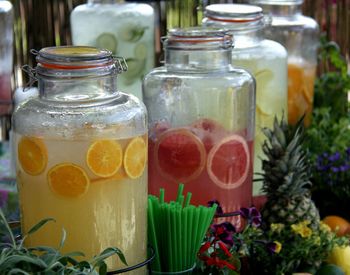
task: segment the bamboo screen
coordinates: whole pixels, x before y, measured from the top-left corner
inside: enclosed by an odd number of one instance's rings
[[[14,25],[15,41],[14,60],[15,64],[14,71],[14,81],[15,87],[22,86],[28,81],[27,77],[21,70],[21,65],[28,64],[33,66],[34,62],[34,58],[29,52],[30,48],[38,50],[44,47],[58,45],[64,45],[71,44],[69,17],[71,11],[75,6],[87,2],[84,0],[12,0],[15,12],[15,21]],[[328,37],[337,42],[340,46],[349,63],[350,57],[350,0],[304,0],[303,13],[314,18],[319,22],[322,31],[326,32]],[[199,16],[193,3],[200,4],[220,3],[247,2],[242,0],[173,0],[161,1],[148,1],[155,7],[159,19],[158,26],[158,37],[164,35],[170,20],[179,20],[176,18],[167,18],[170,8],[175,9],[188,9],[185,16],[189,19],[189,24],[194,24],[199,21]],[[160,52],[160,44],[156,47]],[[191,20],[191,16],[196,17]]]

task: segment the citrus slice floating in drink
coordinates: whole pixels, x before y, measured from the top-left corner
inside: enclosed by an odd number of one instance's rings
[[[124,167],[126,174],[130,177],[128,178],[134,179],[139,178],[143,173],[146,165],[147,159],[147,148],[146,143],[143,138],[139,137],[135,137],[137,138],[132,139],[128,145],[127,145],[124,156]]]
[[[227,135],[227,132],[224,127],[214,120],[206,118],[205,118],[195,121],[190,127],[194,134],[199,137],[203,143],[205,147],[207,154],[213,146],[216,142],[216,141],[220,140],[225,136]]]
[[[248,145],[244,138],[235,134],[225,138],[215,145],[211,150],[208,155],[207,165],[207,169],[210,179],[216,184],[220,187],[226,189],[232,189],[241,186],[246,179],[248,175],[250,160]]]
[[[185,183],[195,179],[200,175],[205,165],[206,157],[206,152],[202,141],[188,129],[180,128],[182,129],[171,129],[164,132],[160,137],[155,147],[155,158],[156,166],[163,177],[176,183]]]
[[[117,173],[120,168],[122,164],[123,158],[123,154],[121,145],[117,141],[113,140],[98,140],[93,143],[90,146],[87,153],[86,160],[88,166],[91,171],[96,175],[100,177],[109,177]]]
[[[22,137],[18,144],[18,159],[21,166],[26,173],[33,176],[38,175],[44,171],[46,167],[47,163],[47,151],[46,147],[44,143],[41,139],[37,138],[29,137]]]
[[[79,197],[85,194],[89,187],[90,182],[88,177],[85,171],[79,166],[75,164],[71,163],[63,163],[57,165],[50,169],[47,175],[49,185],[52,191],[57,194],[61,196],[73,198]]]

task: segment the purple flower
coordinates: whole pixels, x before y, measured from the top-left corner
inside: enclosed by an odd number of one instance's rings
[[[272,253],[279,253],[281,251],[282,245],[277,241],[273,241],[275,242],[270,242],[266,244],[266,248]]]
[[[258,227],[261,225],[261,221],[262,221],[260,212],[254,207],[250,207],[252,208],[241,208],[240,211],[240,215],[247,220],[249,224],[250,224],[254,227]]]
[[[336,173],[339,172],[339,168],[337,167],[331,167],[332,172]]]
[[[350,147],[348,147],[345,151],[348,157],[349,155],[350,157]]]
[[[328,159],[332,162],[334,162],[340,159],[341,156],[339,152],[334,153],[333,155],[329,156],[329,158]]]
[[[345,164],[345,165],[340,166],[339,170],[340,168],[340,171],[345,172],[349,170],[350,169],[350,165],[349,164]]]
[[[235,227],[229,222],[222,222],[224,223],[216,224],[212,225],[211,229],[212,229],[215,236],[224,243],[231,246],[233,245],[233,240],[232,236],[236,231]]]
[[[214,205],[212,204],[217,204],[216,214],[218,215],[223,214],[223,210],[218,200],[214,199],[212,200],[207,203],[208,207],[212,207]]]

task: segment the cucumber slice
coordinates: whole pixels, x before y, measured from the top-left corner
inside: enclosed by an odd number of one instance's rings
[[[129,24],[131,25],[123,26],[119,33],[120,36],[122,40],[129,42],[135,42],[139,41],[142,37],[147,27],[142,26],[134,24]]]
[[[145,43],[139,43],[135,46],[134,51],[134,56],[138,59],[145,59],[147,56],[148,52],[147,47]]]
[[[146,65],[145,59],[128,58],[127,60],[126,58],[126,62],[128,66],[128,70],[120,76],[122,80],[125,85],[130,85],[138,78],[142,76]]]
[[[106,49],[112,52],[112,54],[116,54],[117,50],[117,44],[118,46],[117,40],[114,34],[110,33],[103,33],[97,37],[96,42],[96,47],[103,49]]]

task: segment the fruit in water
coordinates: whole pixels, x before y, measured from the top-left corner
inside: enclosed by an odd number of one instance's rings
[[[237,187],[241,186],[246,179],[248,175],[250,163],[250,157],[248,145],[244,138],[239,135],[234,134],[230,136],[226,137],[214,146],[211,150],[208,155],[207,165],[207,169],[209,176],[213,182],[222,188],[227,189],[237,188]]]
[[[21,166],[26,173],[32,175],[38,175],[44,171],[46,167],[47,163],[47,150],[45,145],[43,141],[38,138],[28,137],[22,137],[18,144],[18,159]]]
[[[166,131],[161,135],[156,143],[154,152],[155,154],[155,158],[156,166],[163,177],[176,183],[187,183],[199,176],[205,166],[206,156],[206,152],[203,144],[201,140],[189,130],[184,128],[172,129]]]
[[[205,118],[204,119],[200,119],[194,122],[190,127],[191,131],[197,136],[200,138],[204,145],[207,153],[208,153],[215,143],[220,140],[227,135],[227,132],[224,127],[217,122],[213,120]]]
[[[120,168],[122,164],[123,156],[122,147],[117,141],[113,140],[97,140],[89,147],[86,158],[87,165],[94,174],[101,177],[109,177],[117,173]]]
[[[90,182],[88,177],[85,171],[79,166],[75,164],[71,163],[63,163],[57,165],[50,169],[47,175],[49,185],[52,191],[61,196],[73,198],[81,196],[86,193],[89,187]]]
[[[139,137],[135,137],[137,138],[132,139],[126,148],[123,162],[125,171],[128,176],[133,179],[139,178],[143,173],[146,165],[147,159],[147,146],[143,138]]]
[[[114,54],[116,54],[117,50],[117,40],[115,36],[111,33],[103,33],[97,37],[96,42],[96,47],[102,49],[106,49],[110,51]]]

